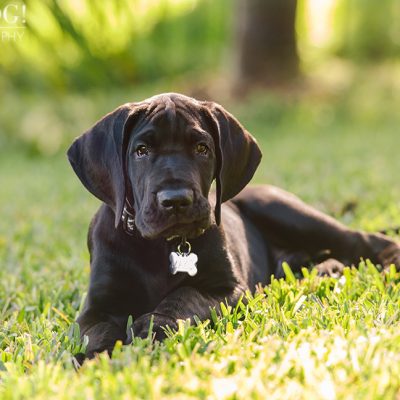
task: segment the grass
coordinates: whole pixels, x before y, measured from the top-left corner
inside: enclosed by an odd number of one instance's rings
[[[347,268],[343,278],[317,278],[314,272],[304,271],[304,279],[299,281],[289,273],[285,280],[275,280],[252,296],[246,293],[247,304],[240,303],[234,308],[222,307],[222,315],[190,327],[186,322],[162,344],[136,338],[132,346],[117,347],[113,361],[104,356],[87,363],[77,374],[71,361],[71,354],[82,349],[74,323],[88,283],[89,263],[85,240],[88,223],[98,204],[77,181],[62,154],[49,157],[31,157],[26,152],[11,150],[0,155],[0,206],[3,214],[0,229],[0,395],[1,400],[15,399],[212,398],[339,399],[346,398],[378,399],[399,398],[400,388],[400,274],[393,270],[383,274],[368,262],[361,263],[359,270]],[[400,158],[398,154],[400,120],[395,104],[399,104],[391,85],[381,81],[381,74],[359,76],[356,84],[339,93],[321,94],[318,90],[310,94],[278,97],[271,95],[254,95],[244,104],[232,104],[230,108],[259,140],[264,152],[264,158],[254,182],[269,182],[290,190],[351,226],[371,231],[400,225]]]

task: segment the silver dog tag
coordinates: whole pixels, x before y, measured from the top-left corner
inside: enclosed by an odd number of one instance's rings
[[[197,264],[198,258],[196,254],[192,253],[187,254],[183,254],[179,252],[171,252],[169,257],[170,263],[170,271],[174,276],[178,272],[185,272],[194,277],[197,273]]]

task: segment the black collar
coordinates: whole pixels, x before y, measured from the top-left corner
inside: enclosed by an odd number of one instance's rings
[[[123,224],[123,228],[126,233],[131,236],[135,235],[134,234],[135,228],[135,218],[134,209],[127,198],[126,197],[124,207],[121,219]]]

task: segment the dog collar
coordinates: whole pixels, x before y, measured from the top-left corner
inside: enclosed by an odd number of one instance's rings
[[[179,272],[186,273],[191,277],[197,275],[197,266],[198,256],[194,253],[191,252],[191,244],[186,239],[186,237],[182,237],[180,244],[177,247],[177,251],[170,253],[169,257],[171,274],[174,275]],[[126,200],[121,218],[123,229],[128,235],[133,236],[135,231],[135,217],[133,208],[127,199]],[[174,239],[175,237],[167,238],[168,241]]]
[[[130,204],[128,200],[126,199],[124,206],[123,211],[121,218],[122,224],[123,224],[123,228],[126,233],[131,236],[134,234],[135,226],[135,221],[134,217],[135,217],[133,208]]]

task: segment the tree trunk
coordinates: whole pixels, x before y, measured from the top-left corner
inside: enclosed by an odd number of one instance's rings
[[[295,21],[297,0],[238,0],[237,15],[237,58],[235,87],[239,92],[246,91],[253,87],[282,85],[296,77],[299,72],[299,60],[296,43]]]

